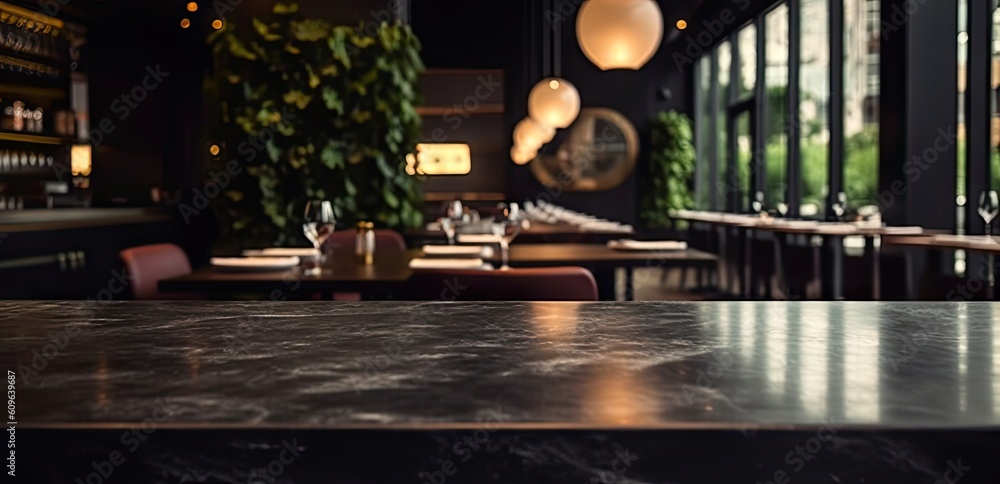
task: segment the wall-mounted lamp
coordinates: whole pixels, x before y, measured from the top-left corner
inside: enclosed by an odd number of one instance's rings
[[[468,144],[460,143],[430,144],[423,143],[417,145],[417,153],[408,155],[406,159],[407,163],[406,172],[411,175],[419,174],[424,175],[463,175],[471,172],[471,150]]]
[[[90,176],[92,169],[92,162],[91,158],[92,150],[91,145],[87,144],[80,145],[73,145],[71,149],[71,171],[74,176]]]

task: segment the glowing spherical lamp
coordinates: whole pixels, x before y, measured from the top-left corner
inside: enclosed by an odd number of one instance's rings
[[[555,78],[545,78],[530,91],[528,103],[529,116],[543,125],[559,129],[568,127],[579,115],[581,104],[579,93],[573,84],[563,79]]]
[[[521,147],[526,150],[536,150],[546,143],[552,140],[555,134],[555,129],[540,123],[530,117],[525,118],[515,126],[513,137],[516,145]]]
[[[577,20],[577,35],[580,46],[587,57],[602,70],[619,69],[628,69],[637,70],[647,63],[659,48],[663,34],[663,16],[655,0],[587,0],[581,6]]]
[[[527,150],[515,145],[510,151],[510,155],[513,162],[518,165],[523,165],[528,163],[537,157],[537,150]]]

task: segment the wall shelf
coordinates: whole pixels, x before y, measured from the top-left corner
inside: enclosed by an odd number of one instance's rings
[[[416,107],[417,114],[421,116],[439,116],[456,115],[466,117],[469,115],[504,114],[504,105],[500,103],[491,103],[489,104],[481,104],[477,109],[471,110],[467,110],[461,106],[457,109],[453,106],[422,106]]]
[[[72,140],[68,138],[20,133],[0,132],[0,141],[14,141],[28,143],[56,145],[68,145],[72,144]]]

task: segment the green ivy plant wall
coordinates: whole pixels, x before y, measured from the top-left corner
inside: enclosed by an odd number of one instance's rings
[[[276,3],[272,18],[254,19],[252,25],[228,25],[208,38],[215,60],[214,83],[221,101],[222,124],[225,128],[226,149],[220,161],[238,169],[215,202],[223,227],[223,242],[238,246],[304,243],[301,227],[304,205],[309,200],[332,200],[340,228],[348,227],[358,220],[369,220],[383,228],[412,228],[423,224],[419,180],[404,173],[406,154],[414,152],[421,133],[421,120],[415,109],[418,99],[416,84],[423,65],[419,55],[420,44],[408,25],[382,23],[377,30],[345,26],[333,26],[322,20],[296,18],[297,4]]]
[[[691,187],[695,169],[695,149],[692,142],[693,136],[691,120],[686,116],[675,111],[660,112],[651,123],[651,149],[649,170],[642,187],[642,196],[640,204],[640,218],[647,227],[671,227],[670,210],[690,209],[694,206]]]

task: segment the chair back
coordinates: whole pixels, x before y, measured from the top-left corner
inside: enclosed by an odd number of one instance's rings
[[[188,274],[192,272],[188,257],[181,248],[173,244],[156,244],[130,248],[123,250],[119,254],[125,265],[134,299],[173,299],[169,295],[161,294],[158,289],[158,281]]]
[[[376,252],[381,251],[403,251],[407,250],[406,242],[402,235],[395,231],[388,229],[375,229],[374,232],[376,247]],[[325,243],[327,250],[331,252],[342,251],[348,251],[352,253],[355,251],[357,231],[353,229],[334,231]]]
[[[414,300],[479,301],[598,301],[598,291],[594,277],[587,269],[579,267],[552,267],[548,268],[529,268],[487,271],[477,270],[419,270],[411,276],[402,295],[404,299]]]

